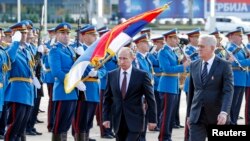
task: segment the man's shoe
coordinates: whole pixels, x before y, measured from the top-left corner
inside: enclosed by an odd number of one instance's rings
[[[179,125],[178,124],[179,128],[184,128],[184,126],[183,125]]]
[[[154,127],[156,128],[152,131],[160,131],[160,128],[158,127]]]
[[[102,138],[108,139],[112,139],[115,138],[111,135],[103,135]]]
[[[36,135],[42,135],[42,133],[40,132],[35,131]]]
[[[26,135],[30,135],[33,136],[37,135],[35,132],[31,131],[26,131]]]
[[[89,141],[95,141],[97,140],[93,139],[89,138]]]
[[[37,119],[36,122],[39,123],[44,123],[44,121],[41,121]]]
[[[178,125],[174,125],[173,128],[178,129],[179,129],[179,126]]]

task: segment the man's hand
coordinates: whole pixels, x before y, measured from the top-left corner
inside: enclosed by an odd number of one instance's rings
[[[16,31],[12,37],[12,42],[16,41],[19,42],[21,41],[22,35],[20,31]]]
[[[106,128],[110,128],[110,121],[104,121],[103,124],[104,127]]]
[[[148,128],[151,132],[152,131],[156,128],[157,124],[155,123],[148,123]]]
[[[218,115],[217,120],[217,125],[225,125],[227,120],[227,114],[223,112],[222,112]]]
[[[97,69],[96,71],[93,67],[90,72],[89,71],[88,76],[92,77],[96,77],[97,75]]]

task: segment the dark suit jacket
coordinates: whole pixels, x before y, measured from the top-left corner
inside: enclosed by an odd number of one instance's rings
[[[195,61],[191,63],[190,68],[190,82],[188,99],[187,112],[187,116],[190,117],[190,123],[197,123],[197,122],[201,113],[202,106],[206,114],[208,124],[217,124],[217,118],[218,114],[222,111],[227,112],[228,115],[230,115],[230,110],[232,101],[233,93],[233,80],[231,63],[228,62],[216,56],[209,72],[206,82],[204,86],[202,84],[201,77],[202,63],[201,59]]]
[[[149,119],[149,123],[157,123],[156,116],[156,105],[154,96],[153,91],[153,87],[149,75],[145,72],[133,67],[132,70],[129,84],[125,98],[123,99],[119,85],[120,73],[120,68],[114,70],[108,73],[107,85],[104,96],[103,105],[103,121],[111,121],[110,116],[112,114],[114,130],[117,134],[120,124],[124,123],[120,123],[122,111],[123,111],[128,127],[129,131],[134,132],[141,132],[144,127],[145,114],[143,108],[142,97],[144,95],[148,105]]]

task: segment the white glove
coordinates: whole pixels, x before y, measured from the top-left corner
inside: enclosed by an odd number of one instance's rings
[[[12,42],[16,41],[20,42],[22,37],[22,35],[20,31],[16,31],[12,37]]]
[[[75,86],[79,89],[77,90],[84,91],[86,90],[86,87],[84,83],[83,82],[79,82],[77,86]]]
[[[77,47],[76,49],[75,47],[75,51],[78,55],[82,55],[84,52],[84,51],[83,47]]]
[[[43,53],[44,53],[44,47],[45,46],[41,45],[39,46],[38,47],[38,52]]]
[[[54,44],[56,40],[55,36],[54,38],[51,39],[50,46],[54,45]]]
[[[37,77],[34,77],[33,79],[33,83],[34,85],[37,89],[41,89],[41,85]]]
[[[97,69],[96,71],[93,67],[90,72],[89,71],[88,76],[92,77],[96,77],[97,75]]]

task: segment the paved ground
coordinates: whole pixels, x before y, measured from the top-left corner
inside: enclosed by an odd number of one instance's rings
[[[27,136],[27,141],[50,141],[51,139],[51,133],[48,133],[47,130],[46,125],[47,119],[46,114],[48,113],[39,113],[39,117],[38,115],[39,120],[43,120],[46,123],[36,124],[35,128],[36,127],[38,131],[43,133],[43,135],[39,136]],[[90,137],[91,137],[97,140],[98,141],[116,141],[113,139],[101,139],[100,136],[99,128],[96,123],[96,121],[95,120],[94,127],[91,131]],[[186,104],[184,92],[181,97],[180,116],[181,120],[181,124],[184,125],[184,120],[186,113]],[[173,138],[172,136],[173,141],[183,141],[184,133],[184,129],[174,129],[173,132]],[[157,141],[157,139],[159,132],[148,132],[147,135],[147,141]],[[41,102],[40,109],[47,111],[48,98],[46,93],[45,92],[45,97],[43,97]],[[74,141],[73,137],[71,135],[71,129],[68,133],[68,141]],[[240,116],[243,116],[243,113],[244,109],[242,106]],[[243,123],[243,120],[239,120],[239,123]],[[244,105],[244,101],[242,105],[243,107]]]

